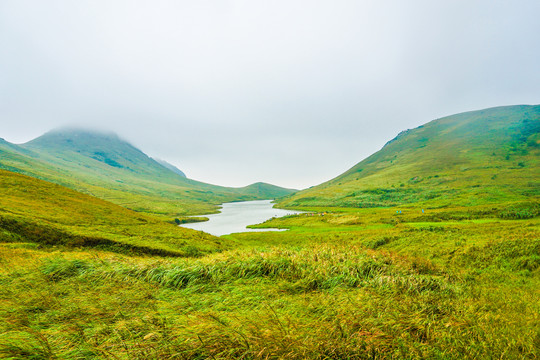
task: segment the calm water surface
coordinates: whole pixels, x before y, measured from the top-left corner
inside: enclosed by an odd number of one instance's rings
[[[280,231],[277,229],[247,229],[246,226],[258,224],[275,217],[282,217],[288,215],[301,213],[298,211],[292,211],[272,208],[271,200],[260,200],[254,201],[227,203],[222,204],[221,214],[203,215],[209,218],[209,221],[197,223],[183,224],[183,227],[199,230],[218,236],[240,232],[267,231]]]

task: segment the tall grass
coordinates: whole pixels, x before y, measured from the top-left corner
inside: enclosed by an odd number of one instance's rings
[[[238,359],[289,358],[293,359],[440,358],[535,358],[539,356],[540,334],[540,266],[540,219],[501,219],[497,214],[514,203],[499,206],[429,209],[425,214],[408,208],[397,214],[395,209],[319,209],[316,215],[305,214],[272,220],[265,225],[292,229],[286,232],[248,233],[206,239],[222,247],[222,252],[204,253],[195,248],[191,257],[185,258],[116,250],[100,246],[69,246],[70,239],[94,234],[58,233],[66,224],[57,217],[47,232],[44,220],[30,220],[23,214],[2,215],[18,221],[4,226],[0,238],[0,358],[71,359]],[[176,229],[172,224],[149,225],[138,218],[128,218],[119,228],[109,224],[111,233],[118,230],[139,235],[138,243],[155,245],[167,237],[168,232],[145,232],[141,229]],[[189,245],[189,237],[184,245],[172,238],[167,241],[178,248]],[[193,236],[194,244],[204,244],[204,240]]]
[[[37,358],[179,358],[183,359],[282,358],[423,358],[534,357],[539,353],[536,344],[538,318],[534,316],[539,305],[530,306],[539,296],[526,287],[512,285],[515,294],[506,294],[509,288],[502,284],[500,290],[493,289],[493,282],[478,279],[472,282],[457,269],[443,268],[427,259],[380,250],[372,250],[360,244],[354,246],[328,243],[309,247],[236,250],[195,259],[138,259],[105,253],[57,252],[35,260],[35,266],[17,268],[0,276],[1,291],[0,315],[7,320],[1,327],[0,352],[4,357],[22,358],[31,354]],[[19,248],[17,256],[33,258],[36,250]],[[538,276],[534,275],[527,281],[537,284]]]

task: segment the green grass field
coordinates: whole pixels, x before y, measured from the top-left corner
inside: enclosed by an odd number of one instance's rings
[[[411,211],[397,215],[393,209],[350,210],[318,209],[323,215],[299,215],[270,221],[266,226],[291,227],[289,232],[246,233],[227,236],[222,241],[233,244],[235,248],[196,258],[177,259],[165,256],[133,256],[86,248],[62,248],[25,242],[3,243],[0,247],[0,316],[5,320],[0,327],[0,355],[7,358],[112,358],[124,359],[169,358],[193,359],[276,358],[537,358],[540,351],[540,224],[538,217],[520,220],[504,218],[506,210],[480,207],[475,209],[444,209],[423,214]]]
[[[307,211],[301,214],[270,220],[252,227],[289,229],[284,232],[249,232],[218,237],[175,226],[173,215],[198,212],[217,198],[195,196],[197,201],[184,200],[179,211],[166,190],[159,196],[150,185],[148,202],[142,193],[127,184],[121,200],[114,203],[89,195],[91,180],[86,181],[84,194],[51,182],[0,169],[0,358],[10,359],[480,359],[535,359],[540,357],[540,223],[538,106],[490,109],[446,118],[400,135],[386,147],[341,176],[322,185],[285,197],[277,205]],[[54,175],[72,189],[77,182],[65,168],[59,170],[19,153],[3,150],[0,164],[22,164],[44,178]],[[249,193],[267,196],[268,186],[254,184]],[[102,188],[101,198],[119,191]]]
[[[112,251],[130,253],[148,253],[175,256],[190,256],[224,248],[223,241],[218,238],[202,233],[178,227],[173,222],[167,223],[160,218],[135,212],[97,198],[82,194],[58,185],[0,169],[0,241],[12,243],[31,241],[43,246],[84,247],[108,249]]]

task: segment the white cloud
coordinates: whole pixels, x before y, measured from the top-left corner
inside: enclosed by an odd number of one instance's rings
[[[195,179],[226,185],[240,186],[255,181],[266,181],[289,187],[307,187],[332,178],[375,151],[400,130],[410,128],[440,116],[485,107],[519,103],[539,103],[540,68],[536,62],[540,55],[540,25],[536,18],[540,10],[538,1],[379,1],[92,1],[46,1],[5,0],[0,5],[0,136],[15,142],[28,140],[53,127],[69,124],[93,125],[118,132],[150,154],[169,160]]]

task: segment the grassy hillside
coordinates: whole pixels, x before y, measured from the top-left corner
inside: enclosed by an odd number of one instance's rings
[[[325,206],[370,207],[415,204],[419,206],[443,206],[466,205],[522,200],[540,196],[540,106],[508,106],[464,113],[435,120],[415,129],[405,131],[389,142],[379,151],[356,165],[345,173],[323,184],[294,194],[280,203],[283,206]]]
[[[33,242],[45,245],[76,247],[95,247],[121,252],[175,256],[190,256],[223,249],[222,241],[212,236],[173,225],[153,217],[137,213],[97,198],[77,192],[55,184],[0,169],[0,242]]]
[[[262,194],[257,187],[228,188],[207,184],[188,179],[166,168],[136,148],[112,134],[107,134],[77,130],[60,130],[50,132],[26,144],[16,145],[4,141],[0,143],[0,168],[21,173],[60,184],[81,192],[95,196],[134,210],[174,217],[190,214],[199,214],[215,212],[216,206],[222,202],[274,198],[293,191],[276,187],[270,187]]]

